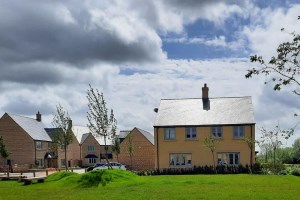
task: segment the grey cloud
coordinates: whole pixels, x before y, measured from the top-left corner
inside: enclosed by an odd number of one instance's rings
[[[11,65],[9,67],[5,67],[1,69],[0,78],[1,82],[11,82],[27,84],[55,84],[60,83],[63,79],[63,69],[58,69],[57,67],[50,65],[46,63],[36,62],[38,63],[25,63],[21,64]]]
[[[3,110],[6,112],[14,114],[17,114],[29,116],[35,115],[38,111],[43,114],[52,114],[55,108],[50,107],[49,104],[45,103],[40,105],[37,105],[36,102],[32,101],[31,101],[27,98],[21,97],[16,98],[10,99],[9,103],[3,106],[2,109]],[[33,98],[34,98],[34,96],[30,97]]]
[[[41,1],[28,1],[22,5],[17,1],[2,1],[0,9],[0,59],[7,64],[13,63],[30,62],[38,60],[53,62],[65,62],[82,67],[87,63],[98,61],[104,61],[116,63],[125,62],[140,62],[157,60],[162,52],[160,45],[154,42],[145,36],[140,36],[131,42],[121,39],[113,32],[102,26],[94,26],[91,30],[92,22],[92,17],[87,7],[80,1],[72,2],[68,2],[63,5],[71,15],[67,17],[68,23],[64,21],[64,16],[58,17],[58,8],[63,2],[59,3],[50,1],[45,2]],[[69,17],[73,17],[74,22],[70,21]]]

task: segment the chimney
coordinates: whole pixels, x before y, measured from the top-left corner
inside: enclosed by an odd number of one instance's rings
[[[205,83],[203,88],[202,86],[202,99],[208,99],[209,97],[208,96],[209,88],[208,88],[206,83]]]
[[[202,86],[202,98],[203,106],[203,110],[207,110],[206,111],[210,110],[210,101],[208,96],[209,88],[208,88],[206,83],[205,83],[203,88]]]
[[[36,120],[39,122],[43,121],[42,120],[42,118],[41,120],[42,116],[39,112],[38,110],[38,113],[36,115]]]

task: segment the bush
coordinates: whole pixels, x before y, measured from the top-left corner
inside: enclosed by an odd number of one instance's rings
[[[133,173],[129,171],[119,169],[115,169],[111,170],[107,169],[105,170],[94,170],[86,173],[81,176],[78,182],[80,187],[96,187],[100,185],[104,186],[108,183],[114,180],[128,180],[134,178],[136,175]]]
[[[292,175],[296,176],[300,176],[300,168],[294,168],[291,172]]]
[[[264,163],[261,165],[262,169],[263,170],[261,170],[263,174],[278,174],[282,171],[286,169],[284,165],[282,164],[275,164],[275,165],[272,163]]]
[[[70,176],[76,175],[78,174],[74,172],[70,172],[66,171],[68,172],[57,172],[52,174],[48,176],[46,180],[49,181],[57,181],[62,179],[63,178]]]

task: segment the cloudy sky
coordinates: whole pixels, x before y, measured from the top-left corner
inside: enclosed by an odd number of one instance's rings
[[[89,84],[103,92],[109,107],[114,109],[120,130],[136,127],[152,132],[155,115],[153,108],[158,107],[161,98],[178,98],[201,97],[201,88],[206,82],[210,89],[210,97],[252,96],[255,112],[257,127],[272,128],[279,122],[282,127],[293,127],[299,120],[292,115],[300,109],[299,97],[292,94],[289,88],[279,92],[274,92],[270,84],[265,85],[266,77],[255,77],[251,79],[245,79],[246,71],[256,65],[249,62],[249,56],[255,54],[262,55],[267,60],[276,53],[276,48],[279,43],[290,39],[289,34],[279,31],[282,27],[291,32],[300,32],[300,21],[296,19],[300,14],[300,5],[296,0],[276,1],[247,0],[243,1],[233,0],[156,0],[150,1],[128,0],[81,0],[49,1],[29,0],[24,3],[14,0],[0,0],[0,114],[6,112],[34,117],[37,110],[42,113],[44,123],[50,127],[56,104],[60,104],[69,112],[75,125],[87,125],[86,112],[88,111],[86,93]],[[293,138],[300,137],[300,129]]]

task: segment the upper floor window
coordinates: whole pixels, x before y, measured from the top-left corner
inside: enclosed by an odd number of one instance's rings
[[[88,151],[95,151],[95,146],[89,145],[88,147]]]
[[[40,141],[36,141],[36,149],[42,149],[42,142]]]
[[[233,131],[233,137],[236,138],[244,138],[245,133],[244,132],[244,126],[234,126]]]
[[[198,136],[197,135],[196,127],[186,127],[185,129],[186,135],[186,139],[194,139]]]
[[[164,131],[164,139],[167,140],[175,140],[176,139],[175,128],[165,128]]]
[[[216,127],[211,127],[211,137],[216,138],[222,138],[222,127],[218,127],[220,126]]]

